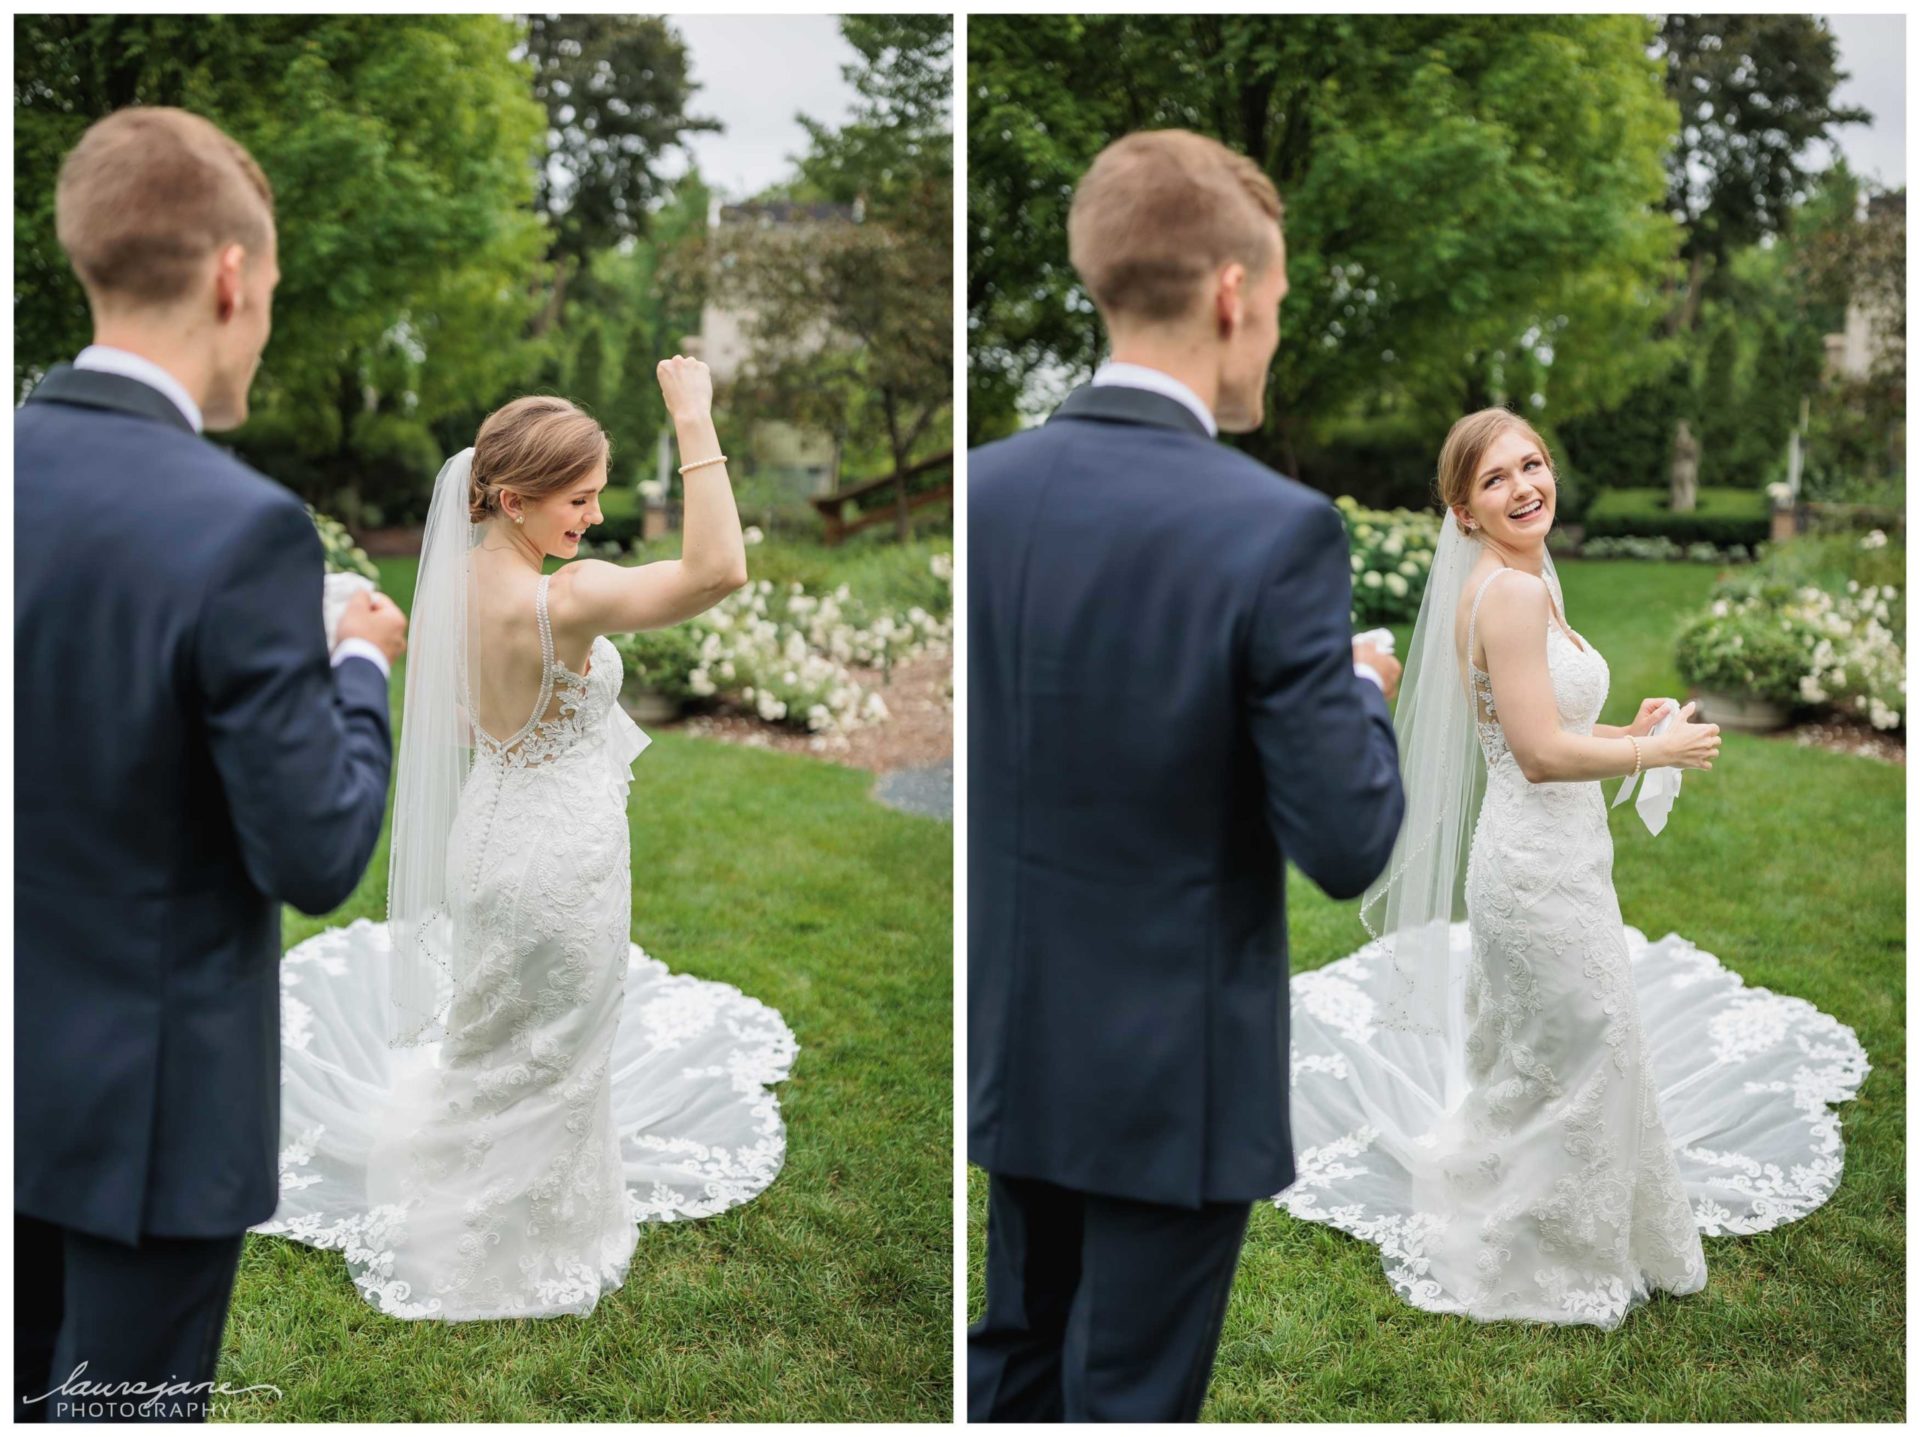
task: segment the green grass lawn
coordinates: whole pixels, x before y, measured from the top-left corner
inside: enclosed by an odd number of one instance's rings
[[[1678,930],[1755,984],[1805,998],[1855,1028],[1874,1065],[1858,1099],[1840,1107],[1846,1170],[1836,1196],[1809,1217],[1761,1236],[1705,1239],[1710,1284],[1690,1299],[1656,1299],[1613,1333],[1427,1315],[1401,1303],[1386,1284],[1374,1246],[1259,1204],[1253,1214],[1204,1416],[1223,1421],[1903,1421],[1905,1414],[1904,769],[1770,739],[1728,734],[1712,773],[1690,774],[1667,829],[1655,840],[1628,807],[1612,812],[1617,885],[1625,920],[1655,938]],[[1711,566],[1597,561],[1559,564],[1571,625],[1607,657],[1613,681],[1603,720],[1623,724],[1647,695],[1685,696],[1671,662],[1671,635],[1681,616],[1704,599],[1715,577]],[[1354,903],[1335,903],[1290,873],[1290,942],[1295,971],[1321,967],[1365,941]],[[985,1184],[977,1172],[970,1184],[970,1312],[980,1312]]]
[[[728,982],[780,1009],[801,1044],[791,1077],[777,1089],[788,1128],[787,1164],[772,1188],[749,1204],[711,1219],[644,1228],[629,1279],[588,1317],[450,1324],[390,1320],[363,1303],[339,1255],[257,1235],[246,1241],[219,1376],[235,1386],[271,1382],[284,1396],[236,1399],[226,1416],[255,1421],[946,1421],[951,1413],[952,964],[950,827],[873,803],[870,776],[835,765],[664,733],[636,763],[631,799],[634,938],[673,969]],[[350,903],[321,920],[285,911],[288,946],[327,926],[385,914],[386,836]],[[382,561],[382,588],[409,605],[414,561]]]

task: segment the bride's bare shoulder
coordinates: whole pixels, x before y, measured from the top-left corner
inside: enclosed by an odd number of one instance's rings
[[[1523,570],[1494,565],[1484,575],[1476,574],[1474,581],[1479,593],[1479,625],[1483,631],[1513,627],[1526,628],[1546,622],[1549,606],[1548,590],[1544,580]]]
[[[624,572],[621,566],[600,559],[577,559],[563,565],[552,574],[549,581],[548,602],[549,623],[557,630],[578,630],[591,629],[596,633],[611,590],[616,589]]]

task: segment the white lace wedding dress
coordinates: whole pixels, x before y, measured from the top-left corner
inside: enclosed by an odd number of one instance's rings
[[[362,919],[302,943],[284,956],[281,1202],[273,1218],[253,1230],[340,1252],[365,1299],[391,1317],[454,1320],[584,1314],[625,1279],[642,1224],[707,1216],[748,1201],[774,1181],[786,1143],[773,1084],[785,1078],[797,1044],[779,1013],[727,985],[673,974],[630,941],[629,767],[649,741],[618,705],[621,659],[605,636],[595,639],[585,675],[554,660],[543,576],[536,607],[545,666],[540,700],[526,726],[505,744],[485,735],[461,795],[448,861],[459,904],[454,930],[481,947],[473,976],[453,998],[443,1042],[395,1051],[386,1045],[388,927]]]
[[[1759,1232],[1802,1217],[1830,1197],[1841,1177],[1842,1146],[1834,1104],[1854,1097],[1870,1065],[1853,1031],[1805,1001],[1754,988],[1676,933],[1655,942],[1623,923],[1612,884],[1612,842],[1600,783],[1529,783],[1507,747],[1486,673],[1470,669],[1488,788],[1468,854],[1467,921],[1451,927],[1456,953],[1467,948],[1465,1100],[1445,1114],[1441,1042],[1378,1024],[1391,965],[1380,942],[1291,981],[1292,1119],[1299,1177],[1275,1202],[1292,1216],[1333,1226],[1379,1246],[1389,1281],[1407,1302],[1432,1312],[1613,1327],[1654,1292],[1697,1293],[1708,1281],[1700,1236]],[[1546,655],[1562,729],[1589,733],[1609,692],[1605,658],[1549,621]],[[1535,582],[1532,576],[1502,569],[1486,581]]]

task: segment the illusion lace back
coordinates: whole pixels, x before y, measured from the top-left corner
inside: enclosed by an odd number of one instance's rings
[[[554,660],[543,576],[536,606],[545,669],[538,708],[508,742],[482,735],[448,847],[455,937],[474,961],[448,1009],[446,1038],[430,1046],[392,1051],[384,1043],[390,949],[387,926],[362,919],[299,944],[284,957],[281,1200],[273,1219],[253,1230],[343,1252],[353,1279],[370,1304],[392,1317],[454,1320],[584,1314],[625,1279],[642,1223],[708,1216],[747,1201],[771,1184],[784,1160],[784,1130],[771,1085],[785,1078],[797,1044],[778,1013],[727,985],[674,975],[629,940],[631,891],[627,805],[631,763],[650,742],[619,706],[620,656],[606,637],[595,638],[585,675]]]
[[[1274,1201],[1294,1216],[1336,1227],[1379,1246],[1388,1278],[1405,1301],[1432,1312],[1613,1327],[1654,1292],[1695,1293],[1708,1281],[1701,1236],[1762,1231],[1804,1216],[1830,1197],[1839,1182],[1843,1152],[1834,1104],[1854,1097],[1869,1065],[1854,1032],[1806,1002],[1754,987],[1675,933],[1653,943],[1623,923],[1612,884],[1612,843],[1599,782],[1529,783],[1507,746],[1486,673],[1470,665],[1482,584],[1470,613],[1467,654],[1488,785],[1467,858],[1467,917],[1450,935],[1466,960],[1466,1094],[1446,1111],[1442,1042],[1376,1024],[1391,967],[1381,942],[1292,980],[1292,1116],[1299,1178]],[[1549,622],[1547,660],[1562,729],[1589,734],[1609,692],[1606,660]],[[1520,571],[1498,570],[1486,582],[1544,582]]]

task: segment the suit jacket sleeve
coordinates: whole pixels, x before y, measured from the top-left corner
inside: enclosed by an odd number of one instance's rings
[[[1360,895],[1388,863],[1404,811],[1396,742],[1386,701],[1374,685],[1354,673],[1349,615],[1351,598],[1349,546],[1338,514],[1330,505],[1316,504],[1304,521],[1290,525],[1257,599],[1250,632],[1248,701],[1251,729],[1265,781],[1269,822],[1282,851],[1331,897],[1345,899]]]
[[[298,505],[275,504],[249,524],[212,583],[196,642],[197,677],[212,753],[249,877],[259,889],[313,915],[331,911],[352,894],[372,855],[383,819],[391,761],[388,685],[372,662],[356,657],[330,667],[321,615],[323,551],[313,524]]]

